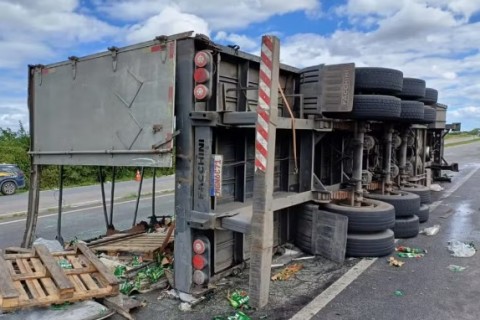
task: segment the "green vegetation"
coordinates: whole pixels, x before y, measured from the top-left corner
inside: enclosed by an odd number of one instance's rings
[[[445,147],[448,147],[460,145],[467,144],[480,141],[480,137],[478,138],[474,138],[470,140],[461,141],[457,142],[447,143],[446,142]]]
[[[14,131],[8,128],[6,129],[0,128],[0,163],[6,163],[17,164],[24,172],[27,178],[27,187],[28,187],[30,172],[30,157],[28,153],[30,146],[30,136],[21,123],[18,131]],[[99,182],[98,168],[95,166],[65,166],[65,175],[64,186],[79,186],[95,184]],[[58,187],[59,181],[59,166],[43,166],[41,174],[41,189],[44,190]],[[117,181],[125,181],[133,179],[138,168],[132,167],[117,167],[115,176]],[[157,170],[157,176],[173,174],[174,168],[161,168]],[[112,168],[104,168],[104,175],[107,180],[111,180],[112,176]],[[153,177],[153,168],[145,168],[145,177]]]
[[[462,138],[472,137],[472,138],[476,136],[476,137],[480,136],[480,128],[475,128],[475,129],[468,131],[451,132],[445,136],[445,139]]]

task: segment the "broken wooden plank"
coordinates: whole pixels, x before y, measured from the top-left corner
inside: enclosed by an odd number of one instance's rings
[[[19,294],[17,290],[13,281],[11,280],[9,272],[8,273],[9,268],[7,263],[4,259],[2,250],[0,250],[0,291],[1,305],[7,307],[14,307],[18,305],[19,299]]]
[[[85,244],[79,243],[76,246],[77,250],[79,250],[92,264],[97,270],[105,279],[108,283],[110,285],[114,287],[118,287],[118,280],[97,257]]]
[[[73,295],[75,289],[72,283],[65,274],[62,269],[58,264],[54,257],[50,254],[47,248],[43,245],[35,245],[34,248],[36,253],[44,265],[49,275],[53,280],[57,286],[60,298],[71,298]]]
[[[141,302],[137,300],[132,299],[122,294],[112,297],[104,298],[101,302],[107,307],[116,311],[121,315],[127,319],[133,320],[134,319],[130,314],[130,310],[141,306]]]

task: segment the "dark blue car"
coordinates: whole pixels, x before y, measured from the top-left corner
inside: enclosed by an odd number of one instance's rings
[[[0,164],[0,192],[5,195],[11,195],[15,193],[17,189],[25,187],[25,176],[18,166],[11,164]]]

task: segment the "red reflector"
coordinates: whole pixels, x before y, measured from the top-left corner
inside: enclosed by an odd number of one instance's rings
[[[193,258],[192,261],[194,269],[198,270],[202,270],[206,265],[207,262],[204,256],[196,254]]]
[[[198,239],[193,242],[193,251],[197,254],[203,254],[205,251],[205,244],[202,240]]]
[[[204,68],[197,68],[194,73],[194,78],[197,83],[203,83],[207,82],[210,78],[210,75],[208,71]]]
[[[201,51],[195,55],[194,60],[196,66],[201,68],[206,66],[210,61],[210,56],[207,52]]]
[[[194,89],[194,95],[196,99],[201,100],[205,99],[209,94],[209,90],[208,89],[205,85],[201,84],[198,84]]]

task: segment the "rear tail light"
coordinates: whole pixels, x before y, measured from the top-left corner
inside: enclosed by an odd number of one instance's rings
[[[209,239],[205,236],[198,236],[193,242],[192,246],[193,254],[192,262],[193,272],[193,282],[197,285],[207,285],[210,277],[210,269],[209,265],[210,259],[210,243]]]
[[[194,96],[196,100],[202,103],[206,100],[210,98],[212,94],[212,87],[213,61],[213,57],[210,51],[204,50],[196,53],[194,59],[195,69],[193,77],[196,85],[194,89]]]

